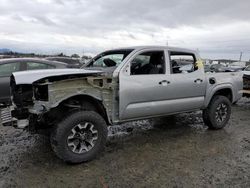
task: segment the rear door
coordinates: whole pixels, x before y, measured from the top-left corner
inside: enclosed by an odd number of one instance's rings
[[[169,85],[168,96],[168,100],[176,101],[175,104],[180,106],[175,110],[182,111],[186,111],[194,109],[197,109],[202,107],[204,103],[206,88],[207,83],[205,77],[204,69],[196,67],[196,61],[197,63],[196,55],[192,53],[173,51],[169,51],[170,71],[168,80],[172,83]]]

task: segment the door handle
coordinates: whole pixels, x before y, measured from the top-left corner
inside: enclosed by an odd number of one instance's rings
[[[203,80],[199,78],[193,81],[196,83],[200,83],[204,81]]]
[[[164,80],[163,80],[159,82],[159,85],[165,85],[170,84],[170,81]]]

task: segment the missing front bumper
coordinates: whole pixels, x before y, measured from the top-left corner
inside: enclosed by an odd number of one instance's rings
[[[13,122],[17,121],[15,120],[14,120],[11,113],[13,109],[10,107],[5,108],[1,109],[1,122],[3,126],[13,126]]]
[[[19,120],[15,118],[12,115],[12,111],[15,109],[11,106],[6,108],[1,109],[1,117],[0,115],[1,122],[3,126],[11,126],[21,129],[25,129],[29,124],[29,120],[27,119],[23,119]]]

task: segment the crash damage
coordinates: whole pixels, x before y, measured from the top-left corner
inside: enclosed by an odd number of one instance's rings
[[[113,109],[118,108],[118,104],[115,97],[118,91],[118,81],[115,79],[99,71],[78,70],[74,71],[57,71],[59,70],[42,73],[39,71],[34,71],[39,74],[29,79],[21,74],[15,73],[11,78],[11,88],[13,95],[13,106],[2,110],[2,116],[7,117],[3,122],[4,127],[11,125],[18,128],[28,128],[33,131],[50,127],[58,121],[63,118],[64,114],[70,111],[83,108],[85,104],[81,104],[79,99],[86,99],[91,101],[95,101],[96,104],[108,123],[113,119],[116,119],[117,114],[113,113]],[[34,75],[33,70],[29,74]]]
[[[34,132],[48,130],[51,146],[56,155],[66,162],[75,163],[85,162],[94,159],[104,148],[108,135],[107,126],[130,121],[195,111],[202,110],[204,123],[211,129],[220,129],[225,127],[230,118],[231,110],[231,104],[236,102],[241,98],[242,82],[242,74],[233,73],[227,74],[205,74],[202,62],[197,52],[191,50],[176,48],[154,47],[137,47],[133,49],[120,49],[103,52],[94,58],[81,69],[34,71],[15,73],[11,76],[12,105],[2,110],[1,119],[4,126],[12,126]],[[190,71],[174,71],[173,62],[168,60],[186,55],[193,60],[188,62],[191,66]]]

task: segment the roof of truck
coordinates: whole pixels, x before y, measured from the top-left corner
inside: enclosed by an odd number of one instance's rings
[[[150,46],[150,45],[148,46],[137,46],[125,47],[113,49],[111,50],[133,50],[131,49],[136,50],[140,50],[150,48],[154,48],[158,49],[156,48],[162,49],[162,48],[174,51],[183,52],[181,51],[186,52],[191,52],[193,53],[198,51],[190,49],[176,47],[166,46],[152,46],[154,45]]]

